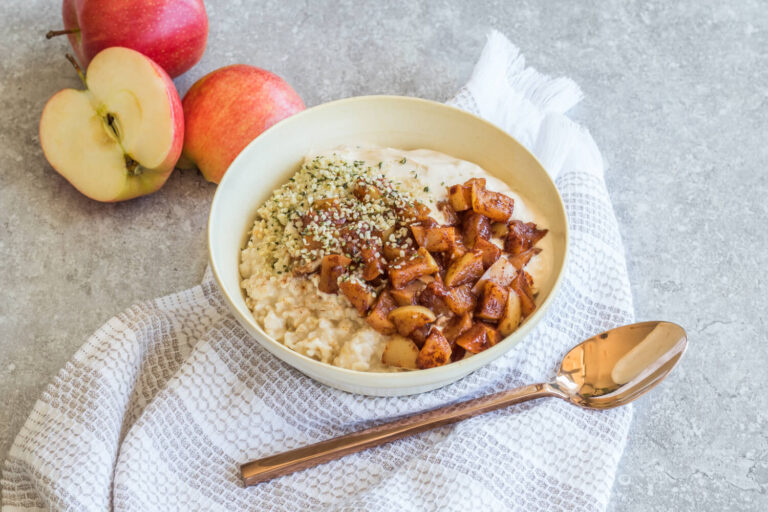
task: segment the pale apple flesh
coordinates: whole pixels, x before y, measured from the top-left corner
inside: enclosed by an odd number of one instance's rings
[[[178,94],[166,73],[151,60],[135,51],[123,48],[110,48],[97,55],[88,68],[85,78],[87,90],[65,89],[53,96],[45,106],[40,123],[40,141],[47,160],[56,170],[85,195],[100,201],[115,201],[124,200],[154,192],[163,185],[172,171],[181,151],[183,140],[183,115]]]

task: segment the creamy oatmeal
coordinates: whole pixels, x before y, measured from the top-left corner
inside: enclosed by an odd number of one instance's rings
[[[542,281],[551,268],[551,252],[544,224],[534,208],[502,182],[474,164],[429,150],[404,151],[390,148],[343,147],[308,155],[301,169],[259,209],[247,245],[241,253],[240,271],[247,304],[257,321],[270,336],[294,350],[325,363],[361,371],[395,371],[436,366],[478,352],[499,341],[534,308],[535,283]]]

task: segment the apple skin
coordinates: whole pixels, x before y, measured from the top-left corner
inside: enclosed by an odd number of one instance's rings
[[[53,109],[61,96],[75,91],[71,89],[63,89],[52,96],[46,104],[41,115],[38,134],[44,156],[52,167],[80,192],[92,199],[102,202],[115,202],[127,200],[150,194],[160,189],[165,183],[173,171],[182,151],[184,130],[184,117],[180,98],[172,80],[162,67],[144,55],[131,49],[112,47],[93,58],[92,65],[109,54],[124,51],[134,54],[147,62],[158,79],[163,83],[169,106],[170,125],[172,132],[171,143],[164,159],[157,165],[150,169],[146,169],[141,175],[126,178],[121,190],[105,195],[94,194],[79,183],[68,176],[64,165],[57,164],[57,159],[53,153],[56,149],[53,144],[62,144],[62,140],[54,141],[45,133],[46,129],[45,120],[49,110]],[[86,71],[86,84],[88,75]]]
[[[252,66],[239,64],[218,69],[203,77],[192,86],[182,100],[185,119],[185,133],[182,159],[195,164],[208,181],[219,183],[232,161],[252,140],[274,124],[304,109],[305,105],[297,93],[280,77],[268,71]]]
[[[78,33],[68,34],[69,41],[81,65],[85,68],[94,56],[106,48],[116,46],[131,48],[149,57],[162,67],[173,78],[185,72],[200,60],[205,50],[208,33],[208,19],[202,0],[64,0],[62,9],[65,29],[70,30],[79,29]]]
[[[153,170],[157,173],[166,175],[162,181],[153,192],[160,188],[168,178],[174,169],[176,164],[180,157],[183,150],[185,127],[185,121],[181,99],[175,86],[171,78],[164,68],[150,58],[151,63],[158,76],[162,79],[166,86],[166,91],[170,106],[171,123],[173,127],[173,141],[166,157],[161,164]]]

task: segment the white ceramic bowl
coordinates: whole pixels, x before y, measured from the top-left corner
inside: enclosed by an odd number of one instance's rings
[[[555,185],[537,160],[518,142],[499,128],[467,112],[435,102],[412,98],[392,96],[368,96],[339,100],[308,109],[275,125],[249,144],[232,163],[218,187],[213,200],[208,225],[209,256],[215,278],[234,315],[250,335],[274,355],[316,380],[342,390],[369,395],[388,396],[406,395],[435,389],[457,380],[502,355],[525,337],[543,316],[551,303],[561,281],[567,253],[568,234],[565,210]],[[537,298],[538,308],[517,331],[490,349],[466,359],[433,369],[393,373],[374,373],[349,370],[322,363],[295,352],[269,337],[254,319],[246,305],[240,285],[239,256],[258,207],[299,168],[305,154],[311,150],[319,150],[344,144],[370,144],[406,149],[428,148],[473,162],[507,183],[531,204],[535,204],[547,220],[554,253],[552,271],[546,282],[536,282],[540,292]]]

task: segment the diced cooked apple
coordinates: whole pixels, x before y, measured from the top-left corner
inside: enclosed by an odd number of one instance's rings
[[[443,333],[446,338],[451,344],[455,343],[456,339],[462,334],[472,327],[472,315],[469,313],[465,313],[451,319],[445,326],[443,329]]]
[[[411,257],[399,258],[392,263],[388,268],[388,272],[391,284],[395,288],[401,288],[415,279],[425,275],[433,274],[440,269],[434,259],[425,248],[421,247]]]
[[[447,298],[452,295],[442,282],[434,281],[427,285],[419,294],[417,298],[417,303],[428,308],[438,315],[445,315],[451,313],[451,310],[447,304]]]
[[[436,321],[436,315],[429,309],[423,306],[418,305],[400,306],[388,314],[388,319],[394,323],[398,333],[403,336],[407,336],[417,328]]]
[[[486,281],[483,287],[483,291],[479,299],[475,313],[475,317],[482,320],[495,321],[499,320],[503,315],[509,293],[507,289],[503,288],[491,281]]]
[[[447,251],[442,254],[447,255],[448,261],[448,265],[452,261],[462,256],[467,253],[467,249],[462,240],[461,237],[457,237],[453,243]]]
[[[456,212],[453,208],[448,200],[444,200],[437,203],[437,207],[439,211],[443,214],[444,220],[444,225],[449,226],[458,226],[460,222],[458,216]]]
[[[449,309],[455,314],[460,315],[473,310],[476,304],[476,296],[471,292],[472,286],[471,282],[462,285],[448,289],[450,293],[445,298],[445,302]]]
[[[495,345],[502,339],[501,335],[497,329],[485,323],[481,323],[491,346]]]
[[[466,188],[471,190],[472,186],[476,185],[477,186],[481,188],[485,188],[486,186],[486,179],[484,178],[470,178],[463,184]]]
[[[415,222],[422,221],[430,218],[429,215],[430,211],[428,207],[419,201],[416,201],[411,205],[396,208],[396,212],[401,218],[404,223],[409,224]]]
[[[536,247],[532,247],[527,250],[516,255],[510,257],[509,260],[518,270],[524,268],[528,263],[532,257],[540,253],[543,249]]]
[[[500,341],[500,333],[488,325],[481,322],[478,322],[458,337],[455,343],[471,353],[478,353],[486,350]]]
[[[456,338],[455,343],[471,353],[478,353],[488,348],[488,343],[486,334],[481,324],[478,323],[473,325]]]
[[[363,279],[367,281],[371,281],[375,279],[380,275],[384,273],[384,264],[382,260],[380,251],[374,247],[366,247],[361,250],[361,257],[363,265]]]
[[[397,242],[387,242],[383,244],[382,249],[382,253],[386,261],[391,262],[401,257],[401,252],[403,256],[413,252],[413,248],[404,248],[400,246],[405,242],[399,241]]]
[[[446,339],[439,329],[433,328],[420,351],[416,360],[416,364],[419,369],[423,369],[432,368],[444,365],[451,361],[451,347]]]
[[[451,207],[457,212],[459,212],[471,209],[471,190],[468,188],[461,185],[454,185],[448,188],[448,200]]]
[[[503,255],[492,265],[485,271],[474,286],[472,291],[476,294],[480,293],[485,282],[491,281],[504,288],[508,288],[517,274],[517,269]]]
[[[427,285],[436,281],[440,283],[442,283],[442,279],[440,278],[439,274],[435,273],[435,274],[420,276],[417,280]]]
[[[316,199],[309,210],[305,214],[301,216],[301,223],[304,227],[313,224],[333,224],[337,226],[343,226],[347,221],[346,217],[341,208],[341,203],[339,198],[332,197],[326,198]],[[315,246],[322,246],[322,242],[316,241],[308,240],[309,244],[315,248]]]
[[[453,362],[461,360],[465,357],[467,351],[462,347],[453,343],[451,346],[452,353],[451,354],[451,361]]]
[[[424,344],[432,328],[432,324],[426,324],[413,330],[408,336],[420,349]]]
[[[416,280],[399,289],[391,289],[390,293],[398,306],[404,306],[416,304],[418,293],[427,285],[420,280]]]
[[[318,286],[319,290],[326,293],[336,293],[339,288],[337,281],[339,277],[343,274],[346,267],[351,263],[351,259],[339,254],[329,254],[324,256],[320,265],[320,276]]]
[[[537,228],[536,224],[531,222],[527,223],[517,220],[515,220],[509,223],[509,231],[505,243],[505,250],[513,255],[517,255],[533,247],[536,243],[548,233],[547,229],[541,230]]]
[[[307,251],[318,250],[322,250],[323,245],[321,241],[314,237],[310,235],[306,235],[301,237],[302,248],[306,248]]]
[[[483,266],[487,269],[501,257],[501,249],[492,242],[482,238],[477,238],[474,245],[474,249],[483,252]]]
[[[404,337],[395,335],[388,340],[382,355],[382,363],[391,366],[408,369],[418,369],[416,362],[419,354],[419,349],[413,341]]]
[[[368,202],[377,199],[381,196],[381,192],[376,186],[368,184],[362,181],[359,181],[354,188],[353,193],[359,201]]]
[[[373,307],[366,318],[366,322],[373,328],[379,332],[386,335],[393,334],[396,330],[394,323],[388,319],[388,314],[398,307],[391,295],[387,290],[383,290],[376,299]]]
[[[417,224],[422,226],[426,228],[436,228],[440,226],[440,224],[434,218],[429,215],[425,215],[418,220]]]
[[[471,186],[471,195],[472,209],[476,212],[482,214],[491,219],[498,222],[507,222],[513,213],[514,205],[514,200],[506,195],[496,192],[488,190],[476,183]]]
[[[516,330],[520,323],[521,317],[521,301],[519,295],[514,290],[510,290],[508,296],[503,315],[497,324],[497,328],[502,336],[507,336]]]
[[[502,239],[506,237],[508,233],[508,225],[503,222],[493,222],[491,225],[492,236],[498,238],[502,238]]]
[[[339,198],[335,197],[330,197],[328,198],[324,198],[316,199],[312,204],[312,210],[338,210],[340,207],[340,202]]]
[[[491,229],[491,224],[489,218],[482,214],[473,211],[466,214],[462,224],[462,231],[465,241],[468,246],[474,248],[477,238],[490,239],[492,234]]]
[[[365,315],[373,303],[375,299],[374,291],[366,284],[361,282],[355,278],[343,279],[338,283],[339,289],[344,296],[348,299],[361,315]]]
[[[418,224],[413,224],[410,228],[416,241],[420,247],[423,247],[432,252],[438,252],[450,250],[456,239],[457,230],[452,227],[428,227]]]
[[[482,252],[478,251],[473,251],[465,254],[453,262],[449,267],[446,273],[445,279],[445,283],[449,288],[476,281],[483,273],[483,261]]]
[[[529,316],[536,308],[535,302],[532,289],[532,278],[526,272],[521,270],[512,282],[511,288],[519,296],[521,303],[521,313],[523,317]]]

